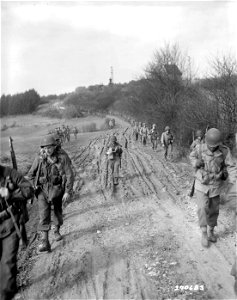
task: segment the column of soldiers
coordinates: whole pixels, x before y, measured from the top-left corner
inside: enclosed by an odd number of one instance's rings
[[[55,134],[60,137],[62,143],[69,142],[70,142],[70,135],[72,132],[76,141],[77,137],[77,136],[79,132],[77,127],[75,125],[71,130],[67,124],[67,126],[63,125],[62,124],[62,128],[60,127],[55,128],[54,130],[50,130],[49,133],[50,134]]]
[[[135,141],[140,141],[145,147],[147,144],[149,140],[151,145],[151,146],[153,150],[157,150],[159,139],[159,133],[156,124],[152,124],[151,129],[149,129],[146,123],[136,122],[134,122],[133,125],[132,130],[132,134],[134,137]],[[172,156],[174,138],[169,126],[166,126],[164,132],[161,134],[160,141],[161,144],[164,149],[164,157],[166,161],[168,156]]]

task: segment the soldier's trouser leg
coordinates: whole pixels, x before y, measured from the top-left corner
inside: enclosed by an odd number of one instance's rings
[[[38,197],[38,203],[39,219],[38,230],[41,231],[48,231],[50,230],[51,216],[51,205],[44,196],[43,194],[39,194]]]
[[[136,142],[138,139],[138,133],[135,134]]]
[[[165,159],[167,159],[168,151],[168,147],[166,146],[164,146],[165,151],[164,155]]]
[[[120,159],[118,158],[116,158],[114,164],[114,177],[118,177],[117,178],[119,177],[119,173]]]
[[[114,160],[109,160],[109,164],[111,175],[113,181],[114,179],[114,170],[115,160],[113,159]]]
[[[152,149],[155,149],[155,145],[154,140],[151,140],[152,145]]]
[[[209,196],[200,191],[196,191],[197,199],[197,211],[199,222],[200,227],[210,225],[208,226],[213,227],[217,226],[217,220],[219,213],[219,204],[220,200],[219,196],[209,198]]]
[[[62,205],[62,198],[63,194],[62,196],[57,198],[53,200],[53,207],[52,220],[54,225],[57,226],[61,226],[63,223]]]
[[[19,244],[19,239],[17,235],[16,231],[15,231],[5,238],[0,240],[0,299],[3,300],[8,300],[12,299],[14,295],[17,291],[16,279],[17,269],[17,255]]]

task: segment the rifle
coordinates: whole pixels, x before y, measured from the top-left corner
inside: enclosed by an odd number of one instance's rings
[[[10,215],[12,220],[18,236],[22,241],[24,246],[26,247],[28,243],[26,230],[25,225],[24,223],[20,223],[20,229],[17,224],[14,216],[12,212],[11,208],[8,203],[6,198],[5,197],[5,202],[7,206],[7,209]],[[17,170],[17,162],[15,153],[13,145],[13,140],[11,136],[9,138],[9,144],[11,157],[12,163],[14,169]],[[10,178],[8,178],[8,179],[6,182],[6,187],[9,182]],[[23,204],[22,206],[22,208],[23,212],[26,208],[23,208]]]
[[[13,142],[12,144],[13,140],[12,137],[9,137],[9,144],[11,157],[12,163],[14,169],[17,170],[17,163],[15,154],[13,146]]]

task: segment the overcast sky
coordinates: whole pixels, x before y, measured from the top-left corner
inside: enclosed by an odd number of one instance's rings
[[[12,94],[33,88],[42,95],[55,94],[74,91],[76,87],[97,84],[108,84],[111,65],[114,70],[114,81],[121,83],[136,79],[144,73],[144,68],[152,59],[154,51],[164,46],[165,43],[178,43],[181,49],[190,56],[195,68],[201,76],[208,71],[208,60],[213,56],[231,53],[237,56],[237,1],[229,1],[163,2],[159,1],[147,2],[135,2],[129,1],[117,2],[93,1],[81,2],[63,2],[59,1],[51,2],[42,1],[28,2],[3,2],[1,4],[1,21],[2,29],[1,58],[2,66],[1,93]]]

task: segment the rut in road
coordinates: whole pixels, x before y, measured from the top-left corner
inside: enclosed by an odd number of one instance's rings
[[[232,286],[233,281],[229,273],[231,258],[227,259],[220,249],[214,245],[209,249],[201,252],[200,239],[200,233],[194,216],[190,216],[180,200],[184,198],[186,190],[174,176],[175,170],[169,163],[165,166],[161,152],[153,152],[149,147],[145,147],[133,141],[130,129],[112,131],[93,140],[85,147],[78,152],[77,146],[71,150],[71,156],[76,169],[78,183],[83,177],[83,182],[80,186],[76,184],[76,192],[73,201],[66,208],[62,232],[65,238],[60,242],[54,242],[51,234],[52,248],[52,253],[37,257],[35,264],[31,272],[31,280],[28,286],[22,290],[23,299],[161,299],[185,296],[196,299],[230,299],[234,297]],[[112,133],[117,135],[119,142],[128,147],[124,149],[120,181],[118,186],[113,186],[105,154],[109,138]],[[190,286],[198,285],[204,287],[204,292],[200,289],[196,291],[191,289],[184,291],[176,288],[181,285]]]

